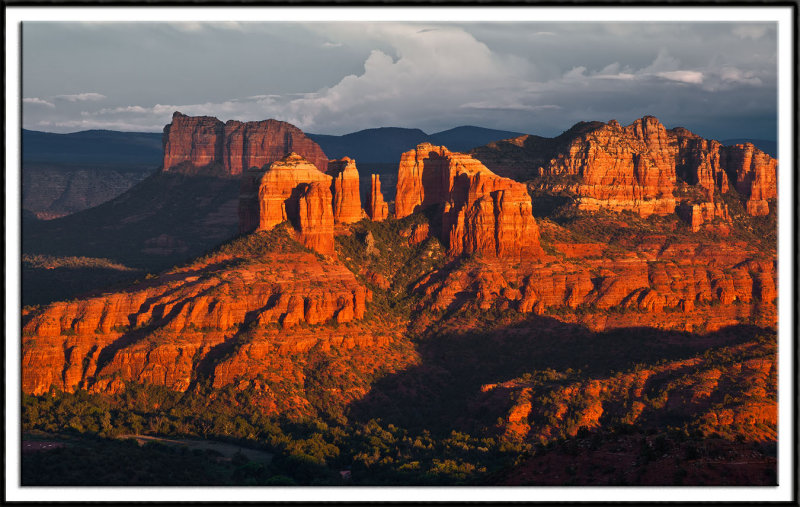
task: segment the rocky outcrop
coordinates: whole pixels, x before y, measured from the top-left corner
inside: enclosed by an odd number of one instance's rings
[[[299,191],[298,204],[298,226],[302,243],[309,248],[323,254],[334,255],[334,214],[331,205],[331,192],[324,182],[313,182],[308,184],[302,184],[298,187]]]
[[[284,333],[300,324],[317,325],[354,322],[362,319],[371,294],[346,268],[308,253],[272,253],[267,260],[229,265],[236,259],[231,255],[222,255],[168,272],[153,280],[133,285],[128,289],[75,301],[54,303],[28,314],[23,327],[22,350],[22,388],[25,393],[42,394],[52,386],[68,392],[82,387],[94,391],[119,390],[128,381],[156,384],[180,391],[187,390],[200,362],[217,347],[232,343],[251,326],[280,331],[290,350],[293,337]],[[321,193],[329,190],[325,184],[314,184]]]
[[[225,176],[236,176],[253,167],[261,168],[293,152],[299,153],[323,172],[327,169],[328,160],[321,148],[300,130],[290,124],[272,119],[258,122],[240,122],[232,120],[224,123],[216,118],[207,116],[191,117],[175,111],[171,123],[164,128],[164,160],[163,171],[196,172],[203,169],[210,173]]]
[[[168,171],[180,165],[186,164],[195,168],[204,167],[221,160],[223,151],[224,139],[224,124],[216,118],[208,116],[190,117],[175,111],[171,123],[165,126],[163,138],[164,154],[163,170]]]
[[[497,259],[474,259],[455,270],[443,270],[424,277],[413,289],[422,298],[418,308],[453,311],[457,308],[484,310],[493,308],[506,309],[514,308],[523,313],[558,315],[559,320],[578,322],[594,330],[636,326],[691,331],[698,327],[713,330],[726,326],[752,322],[765,327],[772,327],[776,324],[775,303],[776,272],[774,263],[742,244],[661,244],[649,251],[642,247],[641,254],[618,257],[586,257],[582,251],[556,262],[551,258],[513,264]]]
[[[727,167],[730,174],[735,177],[735,187],[742,195],[747,196],[746,208],[748,213],[755,216],[765,215],[769,214],[769,207],[768,200],[777,198],[777,161],[757,148],[751,143],[739,144],[727,148]]]
[[[240,232],[247,233],[256,230],[270,230],[282,222],[289,221],[300,234],[299,238],[304,245],[323,254],[333,254],[333,223],[334,217],[332,205],[333,200],[330,189],[334,178],[320,171],[311,163],[296,153],[292,153],[282,159],[273,163],[265,170],[249,169],[243,177],[239,208]]]
[[[776,384],[773,379],[777,369],[775,345],[756,342],[748,342],[741,345],[718,348],[711,353],[677,361],[669,361],[603,378],[592,378],[578,382],[572,381],[564,374],[555,374],[556,380],[541,385],[520,378],[498,384],[489,384],[482,387],[483,399],[475,405],[477,410],[492,411],[497,407],[511,407],[498,419],[497,428],[505,440],[529,440],[543,443],[562,437],[573,437],[582,429],[597,429],[613,421],[625,424],[651,424],[660,420],[683,420],[704,434],[720,433],[746,441],[762,441],[774,439],[777,423]]]
[[[374,173],[371,177],[371,184],[370,191],[367,197],[367,205],[366,212],[370,219],[374,221],[382,221],[388,218],[388,203],[385,202],[381,190],[380,176]]]
[[[731,219],[726,205],[720,202],[706,202],[691,204],[693,203],[683,202],[676,208],[676,213],[688,223],[691,230],[695,232],[699,231],[702,225],[711,222],[717,218],[727,223],[731,223]]]
[[[775,197],[775,186],[777,161],[749,144],[726,147],[716,141],[704,139],[683,128],[667,129],[654,117],[646,116],[623,128],[615,119],[606,124],[599,122],[580,122],[553,140],[529,135],[498,142],[472,150],[473,154],[495,172],[525,180],[532,179],[544,190],[568,190],[575,193],[577,208],[593,211],[603,208],[617,211],[630,210],[644,217],[654,214],[664,215],[673,213],[677,204],[676,191],[681,182],[698,191],[706,202],[715,203],[715,194],[728,192],[730,181],[747,200],[747,209],[749,214],[767,214],[768,200]]]
[[[525,185],[496,175],[471,156],[452,152],[443,147],[435,146],[425,143],[403,154],[399,167],[396,203],[396,217],[401,218],[412,213],[435,205],[441,207],[442,219],[441,239],[448,245],[448,253],[453,256],[476,253],[483,255],[503,257],[541,256],[538,228],[532,215],[531,201]]]
[[[359,184],[359,174],[354,160],[347,157],[341,159],[329,161],[327,173],[334,179],[331,188],[333,196],[333,210],[335,223],[353,223],[359,221],[362,217],[361,202]]]
[[[674,212],[675,200],[673,193],[676,184],[675,159],[677,152],[664,127],[654,117],[646,117],[627,127],[622,127],[615,121],[573,140],[566,152],[558,155],[542,172],[542,176],[559,175],[578,175],[583,180],[577,185],[578,205],[579,209],[594,210],[608,208],[617,211],[630,209],[645,217],[651,214],[666,214]]]

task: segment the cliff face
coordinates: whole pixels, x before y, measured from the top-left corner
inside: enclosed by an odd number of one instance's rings
[[[727,148],[727,167],[730,173],[735,176],[736,188],[742,195],[748,196],[746,207],[748,213],[755,216],[766,215],[770,212],[767,200],[777,198],[777,160],[757,149],[753,144],[738,144]]]
[[[232,120],[225,123],[213,117],[189,117],[176,111],[170,124],[165,127],[163,136],[164,152],[163,171],[173,171],[192,172],[211,165],[219,165],[212,171],[220,175],[235,176],[252,167],[260,168],[282,158],[292,152],[301,154],[323,172],[327,169],[327,158],[321,148],[297,128],[290,124],[275,120],[244,123]]]
[[[301,242],[306,246],[324,254],[333,254],[333,226],[334,214],[332,206],[333,199],[330,190],[333,180],[330,176],[319,171],[315,166],[298,154],[292,153],[282,159],[271,164],[265,171],[250,169],[243,175],[239,206],[240,232],[247,233],[256,230],[270,230],[287,219],[299,233]]]
[[[355,161],[347,157],[337,160],[328,161],[328,168],[327,172],[333,179],[331,190],[333,197],[333,210],[335,222],[340,223],[353,223],[359,221],[362,217],[361,200],[359,186],[359,175]]]
[[[53,386],[68,391],[81,387],[96,391],[121,389],[123,380],[157,384],[181,391],[187,389],[198,365],[213,349],[242,335],[248,325],[255,323],[262,328],[290,329],[302,323],[316,325],[328,322],[347,323],[363,318],[370,292],[343,266],[323,261],[309,253],[273,253],[266,259],[236,264],[239,259],[231,255],[223,255],[166,273],[154,280],[134,285],[125,290],[71,302],[54,303],[29,316],[23,328],[22,358],[23,370],[22,386],[25,392],[39,394]],[[324,192],[328,187],[318,184],[311,186]]]
[[[422,299],[417,309],[452,310],[459,307],[484,311],[492,308],[511,309],[526,313],[558,315],[559,320],[578,323],[597,330],[635,326],[692,331],[699,327],[711,331],[749,319],[759,326],[770,327],[775,325],[776,272],[774,263],[747,249],[746,245],[684,243],[660,246],[641,254],[614,258],[581,255],[580,249],[554,264],[552,258],[513,265],[498,259],[474,260],[455,270],[437,272],[423,278],[414,288]]]
[[[442,210],[442,223],[441,238],[448,244],[448,254],[455,255],[478,253],[482,255],[505,257],[534,256],[541,255],[538,228],[532,215],[531,200],[524,185],[507,178],[501,178],[490,171],[477,160],[468,155],[451,152],[444,147],[433,146],[427,143],[418,145],[416,149],[403,154],[399,167],[396,203],[396,216],[400,218],[434,205],[440,205]]]
[[[171,123],[165,126],[163,139],[164,151],[163,171],[168,171],[175,166],[185,162],[194,167],[203,167],[220,160],[223,152],[224,134],[224,124],[216,118],[208,116],[191,117],[175,112]]]
[[[298,228],[300,232],[302,243],[309,248],[326,255],[334,255],[334,215],[331,205],[332,196],[329,188],[326,183],[317,181],[299,186],[298,209]]]
[[[371,183],[370,192],[368,195],[366,212],[372,221],[382,221],[388,218],[388,203],[385,202],[381,190],[380,176],[374,173],[371,177]]]
[[[729,191],[729,180],[745,198],[748,212],[754,215],[768,213],[767,200],[775,197],[777,161],[750,144],[725,147],[716,141],[704,139],[683,128],[667,129],[654,117],[646,116],[625,127],[613,120],[606,124],[598,122],[580,123],[556,138],[550,139],[528,136],[498,142],[473,150],[473,154],[497,173],[524,179],[540,178],[542,187],[568,189],[577,194],[576,203],[579,208],[589,210],[605,208],[617,211],[631,210],[644,217],[654,214],[663,215],[673,213],[678,203],[676,188],[681,181],[698,190],[706,202],[715,203],[715,194]]]

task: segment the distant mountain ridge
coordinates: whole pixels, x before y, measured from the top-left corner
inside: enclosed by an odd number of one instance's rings
[[[137,166],[151,169],[160,165],[163,158],[162,134],[146,132],[123,132],[107,130],[90,130],[66,134],[61,134],[22,129],[22,163],[45,163],[114,166]]]
[[[22,129],[22,162],[70,164],[136,165],[158,166],[163,160],[162,132],[124,132],[108,130],[89,130],[65,134]],[[343,135],[307,134],[307,136],[319,144],[330,160],[348,156],[358,161],[380,163],[397,163],[402,153],[424,142],[445,146],[454,151],[465,151],[491,142],[519,136],[523,133],[470,126],[461,126],[429,135],[420,129],[393,127],[371,128]]]
[[[332,159],[348,156],[359,162],[382,163],[397,163],[402,153],[414,148],[418,144],[426,142],[436,145],[443,145],[454,151],[466,151],[491,142],[520,136],[522,133],[471,126],[461,126],[432,134],[426,134],[423,130],[394,127],[385,127],[368,129],[340,136],[316,134],[307,134],[307,136],[319,144],[328,157]]]

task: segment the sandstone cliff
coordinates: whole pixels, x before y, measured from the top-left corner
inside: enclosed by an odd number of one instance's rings
[[[388,203],[385,202],[381,190],[380,176],[374,173],[371,177],[371,183],[370,192],[367,197],[367,206],[366,211],[371,220],[376,221],[382,221],[388,218]]]
[[[163,171],[194,172],[211,167],[210,172],[220,175],[236,176],[253,167],[260,168],[282,158],[292,152],[301,154],[321,171],[326,171],[328,160],[321,148],[300,130],[290,124],[275,120],[244,123],[232,120],[224,123],[216,118],[207,116],[191,117],[175,111],[171,123],[165,126],[163,139],[164,151]]]
[[[334,216],[331,204],[331,192],[326,183],[317,181],[299,186],[298,209],[298,226],[303,244],[309,248],[323,254],[334,255]]]
[[[353,223],[359,221],[362,217],[361,200],[359,186],[359,174],[354,160],[348,157],[329,161],[327,173],[333,178],[331,190],[333,197],[333,210],[335,222],[340,223]]]
[[[333,222],[334,218],[330,188],[333,180],[330,176],[318,170],[315,166],[298,154],[292,153],[287,156],[271,164],[264,170],[248,169],[243,176],[239,208],[240,232],[245,233],[255,230],[270,230],[284,221],[289,221],[299,233],[301,242],[308,247],[325,254],[333,254]]]
[[[748,213],[755,216],[769,214],[768,200],[777,198],[777,160],[757,149],[753,144],[746,144],[738,144],[727,148],[727,168],[734,179],[737,191],[748,197],[746,207]]]
[[[418,145],[415,150],[404,153],[399,166],[396,205],[396,217],[401,218],[414,212],[436,205],[441,206],[442,220],[441,238],[447,243],[449,255],[455,255],[478,253],[482,255],[505,257],[536,256],[542,253],[539,243],[538,228],[532,215],[531,201],[525,185],[496,175],[471,156],[452,152],[443,147],[434,146],[426,143]]]
[[[82,388],[98,391],[123,389],[123,381],[151,383],[182,391],[187,389],[202,360],[217,347],[230,345],[251,326],[277,330],[272,345],[280,337],[279,329],[287,330],[300,324],[321,325],[327,322],[347,323],[362,319],[371,294],[342,266],[303,252],[274,252],[264,257],[252,256],[245,262],[239,254],[220,254],[168,272],[155,279],[135,284],[124,290],[89,297],[78,301],[53,303],[25,317],[22,342],[23,391],[36,394],[45,392],[52,386],[67,391]],[[283,337],[290,351],[294,346],[295,337]],[[327,191],[327,185],[310,185],[322,192]],[[270,241],[259,236],[250,241]]]
[[[599,122],[581,122],[554,139],[531,136],[523,136],[474,149],[471,153],[498,174],[524,180],[535,179],[544,189],[568,189],[576,195],[576,203],[579,208],[589,210],[605,208],[617,211],[630,210],[644,216],[674,213],[677,202],[675,194],[678,182],[685,182],[700,192],[705,202],[716,203],[715,194],[728,192],[730,180],[746,200],[747,211],[752,215],[769,213],[767,200],[775,197],[777,161],[749,144],[726,147],[716,141],[704,139],[683,128],[667,129],[654,117],[646,116],[624,127],[614,120],[606,124]]]

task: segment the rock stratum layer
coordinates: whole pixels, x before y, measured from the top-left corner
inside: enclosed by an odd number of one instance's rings
[[[203,169],[216,175],[236,176],[253,167],[261,168],[293,152],[300,154],[322,171],[326,171],[328,160],[322,149],[299,129],[288,123],[270,119],[257,122],[241,122],[232,120],[224,123],[216,118],[207,116],[190,117],[175,111],[171,123],[165,126],[163,138],[164,152],[163,170],[191,173]]]
[[[502,257],[541,256],[538,228],[532,214],[532,204],[525,185],[496,175],[477,160],[468,155],[451,152],[446,148],[424,143],[402,155],[398,172],[397,196],[395,202],[396,215],[398,219],[432,206],[440,206],[442,215],[441,239],[447,244],[449,255],[474,254]]]
[[[614,120],[606,124],[599,122],[580,122],[555,139],[527,136],[497,142],[472,150],[473,155],[499,174],[521,180],[538,179],[543,186],[551,188],[567,188],[576,194],[578,208],[589,210],[604,208],[618,211],[629,210],[644,216],[673,213],[680,198],[676,191],[681,181],[698,190],[702,201],[715,203],[715,195],[728,192],[731,182],[746,200],[746,210],[752,215],[766,215],[769,211],[768,200],[776,198],[777,161],[748,143],[727,147],[714,140],[706,140],[683,128],[666,129],[655,117],[646,116],[624,127]]]

